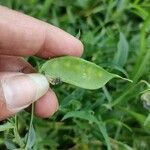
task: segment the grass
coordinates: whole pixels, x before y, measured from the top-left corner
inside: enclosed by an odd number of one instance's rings
[[[60,106],[58,111],[51,119],[42,119],[31,116],[27,112],[23,112],[5,122],[0,125],[0,134],[0,149],[28,148],[29,149],[59,149],[64,150],[68,149],[75,150],[79,149],[88,150],[104,149],[125,150],[150,150],[150,127],[149,110],[144,107],[141,98],[141,92],[148,88],[144,82],[139,82],[143,80],[150,83],[150,27],[150,4],[149,0],[100,0],[75,0],[77,1],[69,0],[21,0],[0,0],[0,4],[4,5],[55,25],[65,30],[75,36],[79,36],[85,47],[83,58],[99,65],[110,71],[133,80],[133,83],[126,82],[119,79],[111,81],[102,88],[98,90],[85,90],[66,84],[59,85],[53,87],[59,99]],[[38,58],[32,57],[27,60],[37,67],[41,62]],[[29,128],[30,118],[33,118],[33,126],[31,123]]]

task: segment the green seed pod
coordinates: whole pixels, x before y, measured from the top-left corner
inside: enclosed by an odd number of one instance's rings
[[[124,78],[121,77],[115,74],[110,73],[105,70],[101,67],[91,62],[89,62],[83,59],[71,56],[63,56],[65,57],[60,57],[51,59],[44,63],[40,70],[40,72],[45,74],[50,80],[53,79],[59,79],[64,82],[67,83],[83,88],[88,89],[97,89],[102,87],[110,80],[115,77],[124,79]],[[126,79],[125,80],[131,81],[127,79]]]

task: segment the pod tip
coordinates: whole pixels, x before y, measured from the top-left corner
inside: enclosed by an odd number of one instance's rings
[[[130,79],[121,77],[122,76],[116,75],[115,74],[116,77],[124,80],[132,83],[134,82]]]

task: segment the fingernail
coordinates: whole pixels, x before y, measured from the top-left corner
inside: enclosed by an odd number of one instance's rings
[[[36,100],[40,98],[42,96],[47,92],[49,88],[49,84],[48,81],[45,76],[40,74],[34,73],[32,74],[28,74],[28,75],[34,83],[36,88],[36,92],[35,99]]]
[[[40,74],[32,73],[34,74],[24,74],[13,76],[14,77],[4,79],[2,83],[3,91],[7,107],[7,109],[9,109],[11,111],[17,112],[27,107],[32,103],[37,100],[47,92],[49,87],[49,84],[45,76],[44,76]]]

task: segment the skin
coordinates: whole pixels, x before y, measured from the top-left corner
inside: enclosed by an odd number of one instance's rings
[[[0,6],[0,82],[4,78],[11,76],[9,72],[14,72],[14,76],[17,72],[30,73],[35,72],[34,68],[21,57],[26,56],[32,56],[34,55],[46,59],[50,57],[55,57],[63,55],[81,56],[83,52],[83,46],[81,42],[77,39],[69,34],[58,28],[46,23],[31,17],[15,11],[9,9],[5,7]],[[50,90],[35,103],[35,113],[37,116],[45,118],[50,116],[56,111],[58,107],[58,103],[57,98],[55,94],[52,89],[48,89]],[[5,97],[3,96],[3,92],[0,92],[0,120],[6,119],[8,117],[15,114],[9,112],[5,105]],[[22,97],[29,95],[25,89],[20,93]],[[19,82],[14,84],[20,84]]]

